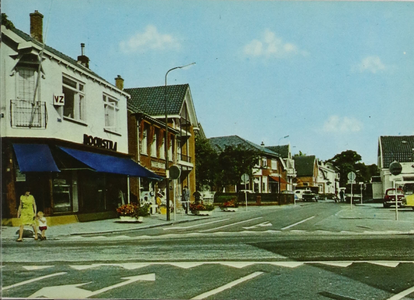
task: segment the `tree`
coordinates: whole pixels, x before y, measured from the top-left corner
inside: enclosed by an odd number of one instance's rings
[[[217,173],[218,158],[218,154],[213,148],[207,139],[203,138],[197,137],[195,141],[195,146],[196,168],[196,182],[197,190],[202,190],[204,186],[208,186],[212,187],[216,181]]]
[[[242,145],[232,146],[227,146],[223,149],[214,149],[213,147],[207,139],[197,138],[195,146],[196,160],[196,181],[197,189],[203,189],[204,186],[209,186],[210,188],[214,188],[218,191],[222,190],[227,185],[236,185],[240,184],[242,174],[246,173],[252,176],[252,170],[257,163],[260,156],[260,151],[244,147]]]
[[[350,150],[346,150],[336,155],[332,158],[327,161],[330,162],[339,170],[340,176],[340,186],[346,186],[348,180],[347,176],[349,172],[355,172],[357,176],[356,177],[356,182],[369,182],[372,176],[377,174],[378,170],[377,166],[374,164],[367,167],[361,160],[361,156],[355,151]]]
[[[236,185],[240,184],[241,180],[241,176],[246,173],[251,177],[254,166],[256,165],[260,156],[261,152],[255,149],[251,148],[247,148],[241,145],[235,146],[226,146],[224,150],[219,154],[218,159],[218,175],[215,184],[217,189],[220,190],[227,185]]]
[[[2,13],[1,16],[1,24],[3,25],[8,29],[14,29],[15,27],[13,23],[11,22],[13,21],[8,20],[8,16],[4,13]]]

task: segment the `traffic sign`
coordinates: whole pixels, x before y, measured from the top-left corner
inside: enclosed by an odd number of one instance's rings
[[[249,175],[246,173],[244,173],[241,177],[241,183],[243,184],[247,184],[249,181]]]
[[[394,161],[390,164],[389,169],[391,174],[394,175],[398,175],[400,174],[402,170],[402,166],[399,162],[395,161]]]
[[[353,172],[349,172],[347,176],[350,182],[351,181],[355,181],[356,177],[356,174]]]
[[[174,165],[169,168],[169,174],[171,179],[178,179],[180,177],[181,173],[181,171],[179,167]]]

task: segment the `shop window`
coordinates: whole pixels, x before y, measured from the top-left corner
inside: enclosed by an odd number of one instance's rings
[[[72,211],[72,207],[71,186],[71,179],[61,174],[58,174],[57,177],[53,179],[53,201],[54,205],[53,210],[55,212],[67,212]]]
[[[117,127],[117,118],[119,110],[118,105],[119,101],[116,99],[104,94],[103,97],[104,106],[105,118],[105,129],[110,131],[117,132],[118,128]]]
[[[64,76],[63,75],[62,81],[63,85],[62,87],[62,91],[65,97],[65,103],[63,107],[63,116],[68,119],[71,119],[79,121],[86,121],[85,112],[85,103],[84,84]]]

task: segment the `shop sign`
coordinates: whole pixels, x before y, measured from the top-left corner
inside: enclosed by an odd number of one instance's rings
[[[94,137],[84,134],[83,144],[86,145],[91,146],[108,149],[109,150],[117,151],[117,142],[109,141],[111,140],[103,139],[98,137]]]

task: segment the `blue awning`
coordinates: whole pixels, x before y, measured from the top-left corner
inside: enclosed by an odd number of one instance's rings
[[[134,177],[141,177],[153,179],[158,180],[162,180],[163,178],[150,171],[132,160],[127,158],[121,158],[113,156],[90,152],[72,149],[71,148],[59,147],[62,150],[84,164],[88,166],[92,169],[98,172],[117,174],[126,175]]]
[[[21,173],[30,172],[60,172],[54,160],[50,150],[49,146],[45,144],[13,144],[14,152],[15,152],[19,168]]]

